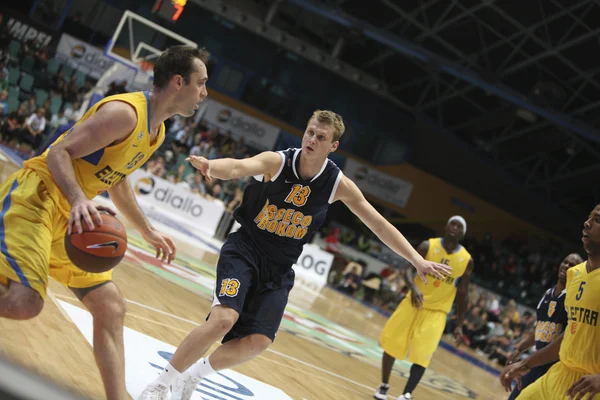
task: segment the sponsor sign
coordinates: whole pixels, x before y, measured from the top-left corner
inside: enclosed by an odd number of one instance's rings
[[[62,34],[57,50],[57,57],[64,60],[73,67],[86,73],[96,79],[99,79],[115,62],[104,55],[103,51],[87,43],[67,34]]]
[[[405,207],[413,190],[413,184],[397,177],[389,175],[374,168],[360,163],[353,159],[347,158],[343,171],[348,178],[355,182],[358,187],[364,192],[374,196],[380,199],[397,205],[401,207]]]
[[[309,281],[315,282],[318,286],[322,287],[326,285],[327,283],[329,272],[333,262],[334,256],[332,254],[322,250],[319,246],[312,244],[305,244],[303,250],[303,251],[297,262],[293,266],[295,272],[297,276]]]
[[[278,127],[267,123],[261,120],[245,114],[235,109],[210,99],[205,99],[199,112],[202,112],[202,118],[210,124],[218,127],[225,132],[230,131],[233,139],[237,140],[242,136],[247,146],[259,150],[273,150],[280,132]]]
[[[134,400],[138,398],[146,386],[156,378],[175,352],[175,347],[129,328],[125,327],[124,334],[126,386],[128,392]],[[205,378],[200,382],[192,395],[191,400],[242,400],[253,399],[292,400],[284,392],[276,388],[231,370],[223,370]],[[93,346],[93,322],[91,314],[87,311],[58,299],[59,303],[89,343]]]
[[[220,201],[212,201],[190,191],[183,185],[176,185],[168,181],[153,175],[139,168],[129,176],[135,193],[142,208],[150,208],[158,212],[164,213],[179,221],[186,226],[192,226],[203,231],[210,236],[214,235],[224,211],[224,204]]]
[[[23,43],[33,40],[40,47],[46,47],[52,42],[54,33],[53,31],[34,21],[27,16],[6,8],[0,8],[0,30],[11,38]]]

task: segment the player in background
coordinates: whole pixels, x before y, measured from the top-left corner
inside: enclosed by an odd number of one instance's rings
[[[408,269],[406,281],[410,291],[387,322],[380,338],[380,343],[384,351],[382,359],[382,382],[373,396],[379,400],[386,400],[389,387],[389,380],[395,360],[407,358],[412,364],[408,380],[399,400],[407,400],[412,398],[412,394],[423,376],[439,343],[445,329],[447,318],[457,294],[457,324],[454,333],[458,345],[463,337],[462,327],[468,302],[468,285],[474,266],[473,259],[466,249],[458,243],[464,238],[467,226],[465,219],[460,216],[453,216],[448,220],[443,238],[433,238],[423,241],[416,250],[427,260],[451,266],[453,271],[449,276],[441,278],[435,276],[432,284],[424,285],[422,281],[414,279],[413,269]]]

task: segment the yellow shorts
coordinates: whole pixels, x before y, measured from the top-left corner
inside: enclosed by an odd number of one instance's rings
[[[572,385],[582,377],[590,373],[578,370],[574,370],[559,361],[550,368],[547,373],[523,390],[517,398],[517,400],[563,400],[567,399],[566,392]],[[600,399],[600,396],[595,396],[591,398],[587,394],[584,400]]]
[[[403,360],[408,356],[408,361],[424,367],[428,367],[445,329],[447,312],[413,308],[410,297],[406,297],[401,303],[387,322],[380,338],[380,344],[386,353],[397,359]]]
[[[45,185],[37,173],[29,169],[22,169],[10,176],[0,187],[0,283],[6,283],[7,279],[18,282],[35,290],[45,299],[49,275],[70,288],[88,288],[112,279],[112,271],[98,274],[87,273],[74,266],[66,254],[64,242],[68,220],[60,210],[49,194]]]

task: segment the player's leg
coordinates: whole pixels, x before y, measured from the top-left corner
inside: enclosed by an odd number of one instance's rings
[[[260,278],[255,289],[247,296],[243,311],[237,322],[223,340],[223,345],[218,348],[209,356],[199,362],[182,374],[172,386],[172,400],[189,400],[191,396],[201,379],[217,371],[235,366],[248,361],[254,358],[268,348],[274,340],[284,314],[289,294],[294,282],[294,273],[291,269],[275,279],[264,269],[259,273]]]
[[[126,312],[126,303],[117,286],[111,280],[104,283],[91,288],[73,290],[81,297],[82,303],[87,307],[93,317],[93,344],[95,359],[103,381],[107,400],[126,399],[124,346],[123,332],[124,328],[124,320]]]
[[[64,238],[68,222],[67,218],[61,217],[55,223],[55,230],[50,259],[50,276],[71,289],[72,291],[87,308],[93,317],[93,348],[95,359],[103,381],[107,400],[119,400],[127,398],[125,383],[123,330],[126,311],[126,303],[118,288],[112,281],[112,271],[95,274],[86,272],[74,266],[67,255],[64,246]]]
[[[373,396],[377,399],[386,399],[389,388],[389,381],[394,363],[396,359],[405,359],[412,334],[413,323],[418,311],[411,305],[410,298],[405,298],[387,321],[380,338],[380,344],[384,351],[382,358],[382,381]]]
[[[175,381],[179,376],[183,372],[202,357],[210,347],[220,338],[226,335],[236,323],[243,309],[246,296],[256,280],[256,273],[254,267],[247,261],[253,259],[255,255],[243,253],[236,242],[235,235],[230,235],[222,248],[217,267],[215,295],[211,311],[206,322],[193,330],[182,342],[160,376],[153,382],[148,385],[139,398],[142,400],[160,398],[168,391],[169,385]]]
[[[412,394],[423,376],[430,363],[432,357],[439,344],[444,330],[447,318],[447,314],[441,311],[432,311],[424,309],[419,309],[413,327],[413,335],[411,339],[411,347],[408,359],[412,364],[410,371],[409,378],[403,392],[406,399],[411,398]]]
[[[21,320],[29,319],[38,315],[43,307],[48,279],[48,264],[52,234],[52,221],[57,211],[55,205],[38,175],[28,170],[20,170],[7,179],[0,187],[0,284],[3,288],[0,292],[0,317]]]
[[[565,393],[572,385],[586,373],[572,370],[559,361],[550,368],[547,373],[524,389],[517,398],[517,400],[543,400],[566,399]]]

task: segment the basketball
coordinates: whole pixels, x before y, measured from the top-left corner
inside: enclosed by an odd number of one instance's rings
[[[99,212],[103,223],[100,225],[95,225],[95,229],[91,231],[85,222],[82,221],[83,232],[79,234],[76,232],[69,235],[65,235],[65,244],[66,252],[72,262],[79,268],[87,272],[95,273],[99,273],[107,271],[117,266],[123,258],[127,248],[127,234],[125,228],[117,218],[105,212]]]

